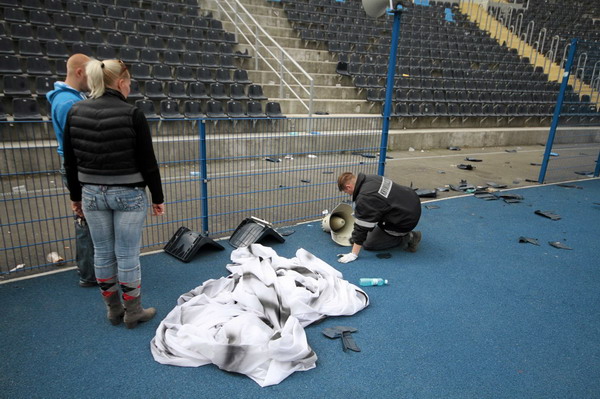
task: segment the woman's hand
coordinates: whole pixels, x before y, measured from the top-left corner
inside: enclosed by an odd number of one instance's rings
[[[71,206],[71,207],[73,211],[78,217],[83,218],[84,218],[84,214],[82,208],[82,202],[80,201],[72,201]]]
[[[165,211],[165,207],[164,203],[162,204],[152,204],[152,215],[155,216],[159,216],[164,215]]]

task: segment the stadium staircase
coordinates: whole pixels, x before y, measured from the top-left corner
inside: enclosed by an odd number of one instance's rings
[[[366,102],[366,92],[358,92],[351,82],[342,80],[340,76],[336,74],[337,61],[323,44],[319,44],[302,40],[299,33],[293,29],[280,2],[261,0],[240,0],[242,4],[257,21],[302,67],[314,80],[314,102],[313,113],[318,114],[352,115],[361,114],[381,113],[381,107]],[[290,116],[307,114],[307,110],[288,90],[284,90],[283,97],[280,97],[279,77],[262,61],[255,67],[254,60],[248,60],[245,65],[251,79],[261,85],[266,96],[272,101],[280,102],[283,114]],[[204,3],[205,9],[212,10],[215,16],[222,21],[226,31],[234,32],[236,26],[221,14],[215,0],[209,0]],[[304,85],[310,84],[304,75],[298,72],[294,75]],[[277,48],[269,46],[273,53],[278,54]],[[278,60],[268,57],[270,63],[275,64]],[[300,91],[297,85],[291,84],[296,91]],[[241,48],[245,45],[243,41],[239,38]]]

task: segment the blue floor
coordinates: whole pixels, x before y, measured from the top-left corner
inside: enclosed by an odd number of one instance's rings
[[[224,372],[213,366],[186,368],[161,365],[153,360],[148,346],[161,319],[174,307],[178,296],[207,280],[225,275],[231,249],[225,242],[226,251],[203,251],[189,264],[182,263],[164,253],[142,257],[144,304],[157,307],[159,317],[132,330],[111,326],[104,317],[104,308],[97,289],[78,288],[74,271],[0,285],[0,332],[3,346],[0,364],[0,398],[95,398],[113,396],[132,398],[367,398],[600,398],[600,266],[598,244],[600,233],[600,180],[574,182],[583,189],[551,185],[509,191],[523,195],[524,201],[516,204],[465,197],[433,202],[439,209],[424,209],[419,229],[424,233],[420,250],[413,254],[392,249],[390,259],[377,259],[376,254],[363,251],[358,261],[345,265],[337,264],[335,255],[348,250],[335,245],[317,222],[295,227],[285,244],[269,243],[281,256],[292,257],[301,246],[342,271],[347,280],[357,283],[360,277],[382,277],[390,280],[389,286],[367,288],[372,305],[353,317],[331,318],[306,329],[309,342],[319,358],[316,368],[306,372],[297,372],[276,386],[262,388],[245,376]],[[355,339],[363,352],[343,352],[339,341],[331,341],[320,333],[324,327],[346,324],[358,328]],[[562,218],[556,222],[533,213],[536,209],[557,212]],[[520,235],[539,239],[540,246],[518,243]],[[561,241],[574,250],[555,249],[547,241]]]

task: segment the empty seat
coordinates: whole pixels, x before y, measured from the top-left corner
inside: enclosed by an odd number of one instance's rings
[[[58,35],[56,30],[51,26],[41,26],[37,27],[37,40],[41,41],[42,42],[47,42],[58,41]]]
[[[20,39],[22,38],[27,39],[32,39],[33,37],[33,31],[31,26],[30,25],[22,24],[12,24],[10,25],[11,35],[13,39]],[[0,24],[0,26],[4,26],[2,25]]]
[[[235,83],[231,85],[230,86],[230,97],[234,100],[247,100],[250,98],[246,95],[244,85],[236,83]]]
[[[145,82],[145,95],[149,98],[155,100],[162,99],[166,99],[167,96],[165,95],[162,82],[154,80]]]
[[[139,63],[139,54],[137,49],[128,47],[123,47],[120,51],[120,59],[126,63]],[[149,65],[148,67],[148,74],[149,72]]]
[[[165,65],[176,66],[181,65],[181,62],[180,57],[178,52],[169,50],[163,53],[163,57]]]
[[[110,45],[117,47],[125,46],[126,41],[126,37],[122,34],[118,32],[112,32],[107,35],[107,39],[106,42]]]
[[[82,38],[80,33],[78,29],[72,28],[68,28],[61,30],[60,33],[62,41],[68,44],[72,44],[74,43],[81,42]]]
[[[40,8],[41,9],[37,9],[29,11],[29,23],[32,25],[52,25],[52,21],[47,13]]]
[[[215,79],[213,78],[211,70],[207,68],[202,67],[197,69],[197,80],[204,83],[214,83]]]
[[[206,117],[202,109],[202,103],[198,101],[185,101],[184,104],[184,118],[197,119]]]
[[[4,95],[8,96],[20,96],[24,95],[27,96],[31,95],[31,92],[27,78],[28,77],[16,75],[5,75],[3,78]]]
[[[100,59],[101,60],[116,59],[116,53],[115,49],[111,46],[105,45],[101,45],[96,48],[96,58]]]
[[[285,118],[285,117],[282,113],[280,104],[277,102],[269,102],[266,104],[265,111],[266,115],[270,118]]]
[[[146,38],[142,36],[138,35],[128,35],[127,42],[128,46],[133,48],[142,49],[146,47]]]
[[[112,19],[108,18],[99,18],[97,22],[97,28],[99,31],[108,32],[112,32],[112,34],[117,34],[122,35],[118,32],[116,32],[116,21]]]
[[[52,73],[48,59],[44,57],[28,57],[26,63],[26,72],[31,75],[52,75]]]
[[[72,44],[72,52],[75,53],[81,53],[87,55],[91,57],[93,56],[93,52],[92,48],[89,44],[81,42],[77,42]]]
[[[183,118],[183,115],[179,111],[179,105],[177,101],[173,100],[167,100],[169,99],[160,101],[160,117],[167,119],[174,119]]]
[[[13,98],[13,116],[15,120],[41,120],[42,116],[40,112],[39,106],[36,100],[32,98]]]
[[[131,79],[130,82],[130,92],[128,96],[128,99],[140,99],[144,98],[143,93],[142,95],[140,88],[139,83],[136,79]]]
[[[31,39],[20,39],[18,46],[20,55],[24,56],[28,56],[33,55],[39,56],[43,55],[43,53],[39,41]]]
[[[183,54],[183,59],[182,61],[184,65],[189,66],[200,66],[201,64],[196,53],[187,52]]]
[[[227,102],[227,115],[231,118],[242,118],[246,117],[246,115],[243,109],[242,103],[238,101],[232,100],[231,100]]]
[[[263,94],[262,87],[258,85],[253,84],[249,86],[248,91],[248,95],[250,99],[255,100],[267,100],[268,98]]]
[[[183,82],[175,81],[171,81],[173,82],[168,82],[167,87],[168,95],[170,98],[179,99],[187,99],[190,97],[189,96],[186,92],[185,84]]]
[[[216,100],[229,100],[230,98],[228,94],[227,94],[225,90],[225,86],[221,83],[215,82],[210,85],[210,91],[209,89],[210,97]]]
[[[214,54],[202,54],[201,59],[201,63],[204,67],[215,68],[219,67],[221,65],[220,64],[217,58]]]
[[[207,102],[206,114],[208,118],[227,118],[227,116],[224,111],[222,106],[222,102],[218,101],[211,100]]]
[[[132,77],[139,80],[143,80],[152,79],[151,75],[150,74],[150,65],[146,64],[136,63],[131,66],[131,73]]]
[[[39,96],[44,96],[50,91],[54,89],[54,82],[57,80],[54,78],[43,76],[37,76],[35,80],[35,93]]]
[[[69,58],[69,53],[66,46],[63,42],[56,41],[46,42],[46,56],[54,58]]]
[[[159,118],[154,105],[154,102],[150,100],[136,100],[135,102],[135,106],[141,110],[144,114],[147,119],[155,119]]]
[[[246,114],[250,117],[255,118],[266,118],[267,116],[263,111],[261,102],[256,101],[248,101],[247,104],[247,110]]]
[[[221,68],[216,70],[215,75],[215,80],[218,82],[226,84],[233,83],[233,79],[231,77],[230,71],[227,69],[223,69]]]
[[[171,68],[167,65],[161,64],[158,65],[154,65],[152,68],[152,75],[154,79],[163,80],[173,80]]]
[[[200,82],[193,82],[189,84],[188,92],[189,90],[189,97],[193,99],[200,99],[205,100],[210,98],[206,89],[206,87],[204,83]]]
[[[148,49],[142,49],[140,53],[140,60],[142,63],[149,64],[159,64],[160,62],[159,56],[157,51]]]
[[[246,70],[242,69],[236,69],[233,74],[233,78],[234,82],[242,84],[252,84],[252,81],[248,78],[248,74]]]
[[[175,72],[175,79],[185,82],[192,82],[196,81],[195,71],[191,68],[186,66],[177,66]]]

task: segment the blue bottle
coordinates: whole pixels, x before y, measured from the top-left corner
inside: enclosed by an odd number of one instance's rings
[[[359,284],[362,286],[381,286],[389,284],[387,279],[379,278],[360,278]]]

